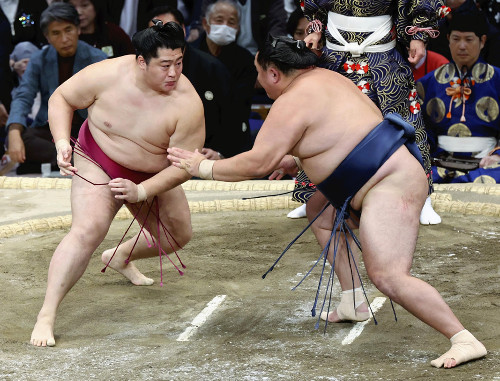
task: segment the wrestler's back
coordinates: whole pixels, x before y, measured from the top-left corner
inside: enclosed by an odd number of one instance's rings
[[[169,146],[170,138],[174,132],[178,123],[182,118],[187,105],[199,102],[197,94],[189,81],[182,74],[177,83],[176,88],[167,94],[162,94],[143,86],[137,86],[136,69],[136,56],[130,55],[109,61],[106,69],[109,73],[109,86],[103,87],[88,110],[88,120],[90,130],[96,142],[109,157],[116,162],[128,168],[144,172],[155,173],[160,171],[169,165],[166,155],[166,150]]]

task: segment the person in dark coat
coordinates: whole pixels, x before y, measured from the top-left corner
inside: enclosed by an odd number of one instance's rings
[[[255,91],[255,87],[257,76],[257,72],[254,65],[254,57],[248,50],[236,44],[236,37],[240,24],[240,14],[235,0],[218,0],[207,8],[205,16],[202,20],[204,31],[202,37],[199,41],[199,49],[212,55],[222,62],[230,72],[233,86],[233,102],[238,124],[241,128],[242,138],[247,151],[251,148],[251,141],[249,123],[252,101]]]
[[[9,22],[11,26],[12,38],[12,44],[15,45],[20,42],[27,41],[31,42],[39,48],[48,43],[47,42],[40,28],[40,18],[41,14],[47,7],[47,2],[42,0],[16,0],[18,1],[0,2],[0,7]]]
[[[284,0],[268,0],[264,1],[252,0],[237,0],[238,7],[240,11],[240,33],[237,40],[237,44],[247,49],[253,54],[262,47],[268,34],[277,35],[286,35],[286,27],[287,15],[284,6]],[[217,0],[202,0],[201,9],[201,15],[204,15],[208,6]]]

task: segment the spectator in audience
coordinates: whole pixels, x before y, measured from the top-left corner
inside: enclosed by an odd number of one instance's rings
[[[286,34],[286,27],[287,15],[284,6],[284,0],[268,0],[264,1],[254,0],[237,0],[238,7],[240,12],[240,32],[237,38],[237,44],[245,48],[255,55],[258,49],[262,47],[267,36],[270,33],[274,35],[282,35]],[[201,10],[201,14],[205,15],[207,6],[217,0],[202,0]]]
[[[16,76],[15,86],[18,86],[23,75],[26,69],[30,59],[33,54],[40,50],[35,45],[28,41],[24,41],[17,44],[14,49],[10,55],[10,65],[12,69]]]
[[[437,159],[438,168],[433,167],[433,178],[435,183],[454,182],[500,183],[500,118],[499,111],[500,89],[500,69],[486,63],[480,56],[480,51],[486,41],[487,28],[482,15],[477,13],[454,15],[449,25],[449,45],[453,60],[425,76],[418,83],[417,87],[423,102],[422,108],[431,147],[431,155]]]
[[[30,59],[33,54],[40,50],[33,44],[31,42],[25,41],[17,44],[10,56],[11,68],[12,66],[15,74],[14,88],[12,91],[12,98],[15,98],[15,94],[19,89],[19,85],[21,81],[23,75],[26,69]],[[32,123],[40,107],[41,99],[40,91],[38,92],[34,101],[31,111],[28,115],[27,122],[28,125]]]
[[[1,44],[0,45],[0,125],[0,158],[2,158],[0,162],[0,176],[10,170],[12,166],[8,165],[10,161],[10,157],[4,156],[5,150],[5,143],[6,133],[4,128],[8,117],[8,112],[10,108],[11,96],[11,91],[13,87],[12,75],[9,64],[9,54],[12,46],[11,43],[11,31],[8,19],[3,12],[2,8],[0,8],[0,40],[6,42]]]
[[[445,0],[446,4],[451,10],[446,19],[439,27],[439,35],[437,38],[430,40],[427,48],[444,56],[450,61],[452,58],[448,43],[447,36],[449,33],[449,26],[450,22],[454,16],[459,14],[470,15],[478,12],[478,8],[476,2],[473,0]],[[500,30],[488,21],[485,15],[485,19],[480,22],[485,23],[487,30],[487,40],[481,54],[485,61],[494,66],[500,67]]]
[[[107,21],[110,21],[119,26],[131,37],[138,31],[145,29],[148,25],[149,20],[148,16],[153,8],[163,6],[170,1],[168,0],[97,0],[105,5],[107,17]]]
[[[48,7],[42,14],[40,24],[43,32],[50,45],[32,56],[13,100],[7,124],[8,130],[8,150],[10,157],[13,161],[21,163],[17,170],[17,174],[30,173],[40,173],[40,164],[45,163],[51,163],[53,168],[57,169],[55,146],[47,123],[48,117],[48,99],[56,88],[75,73],[88,65],[105,59],[106,55],[101,51],[90,46],[84,42],[78,40],[79,28],[79,17],[75,8],[69,4],[57,2]],[[37,92],[41,92],[41,103],[40,108],[32,124],[27,126],[27,117],[31,110]],[[86,110],[79,110],[74,113],[72,134],[75,138],[80,127],[87,115]]]
[[[306,29],[309,23],[303,12],[301,8],[299,7],[292,12],[287,22],[286,28],[288,35],[296,40],[303,40],[306,36]]]
[[[204,155],[212,160],[224,157],[231,157],[245,150],[241,141],[241,125],[237,126],[235,112],[232,108],[232,94],[231,75],[225,66],[221,62],[211,55],[193,47],[188,44],[185,49],[183,60],[183,68],[182,73],[190,80],[201,99],[204,107],[206,136],[203,151]],[[166,6],[154,9],[150,14],[150,19],[158,19],[165,23],[173,21],[179,24],[185,29],[183,14],[177,9]]]
[[[23,41],[29,41],[40,47],[46,44],[47,42],[40,28],[39,22],[40,20],[40,15],[47,6],[47,2],[40,0],[11,0],[9,1],[0,1],[0,7],[9,22],[11,27],[12,41],[14,45]]]
[[[198,48],[214,56],[222,62],[230,72],[232,80],[233,108],[237,120],[234,129],[241,128],[239,140],[241,144],[241,152],[251,149],[251,141],[249,123],[249,119],[257,76],[253,55],[246,49],[236,44],[236,36],[239,30],[240,22],[240,15],[237,4],[234,0],[218,0],[208,6],[205,15],[202,20],[204,31],[204,38],[200,39]]]
[[[79,38],[90,45],[100,49],[107,54],[108,58],[111,58],[135,53],[130,37],[118,26],[113,23],[105,21],[105,16],[104,3],[99,0],[65,0],[73,5],[77,10],[80,17],[80,28],[81,32]]]

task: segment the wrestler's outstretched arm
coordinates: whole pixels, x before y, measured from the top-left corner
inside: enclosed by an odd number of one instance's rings
[[[88,108],[95,100],[100,92],[113,77],[105,73],[112,72],[109,61],[103,61],[89,66],[74,75],[58,87],[49,99],[48,108],[49,126],[56,146],[57,154],[57,162],[62,175],[71,175],[78,170],[71,165],[72,149],[70,145],[71,127],[74,110]]]
[[[290,102],[289,95],[282,95],[275,102],[263,125],[259,131],[252,149],[230,158],[216,161],[213,167],[213,175],[216,180],[225,181],[239,181],[264,177],[280,166],[281,161],[294,147],[302,136],[306,127],[305,118],[306,111],[296,110],[296,102]],[[173,144],[167,151],[169,153],[168,158],[174,166],[184,169],[194,176],[199,176],[199,165],[202,160],[206,159],[201,153],[183,149]]]

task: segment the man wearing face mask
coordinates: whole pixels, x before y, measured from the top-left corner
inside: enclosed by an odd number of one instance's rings
[[[218,0],[208,6],[201,22],[206,35],[199,39],[199,49],[208,53],[220,60],[230,72],[234,97],[233,98],[233,109],[238,120],[234,128],[242,129],[239,134],[243,141],[243,145],[246,151],[251,148],[251,142],[249,124],[249,118],[257,74],[254,64],[254,56],[246,49],[236,44],[236,40],[240,24],[240,12],[236,2],[232,0]]]
[[[267,34],[278,35],[286,35],[286,26],[287,14],[285,10],[284,0],[235,0],[240,14],[240,26],[241,32],[237,37],[237,44],[247,49],[254,55],[264,45]],[[193,15],[190,34],[188,41],[194,41],[200,37],[194,37],[199,33],[193,30],[200,28],[200,22],[196,19],[196,15]],[[218,1],[214,0],[196,0],[195,5],[198,1],[200,4],[201,15],[206,15],[208,6]]]

